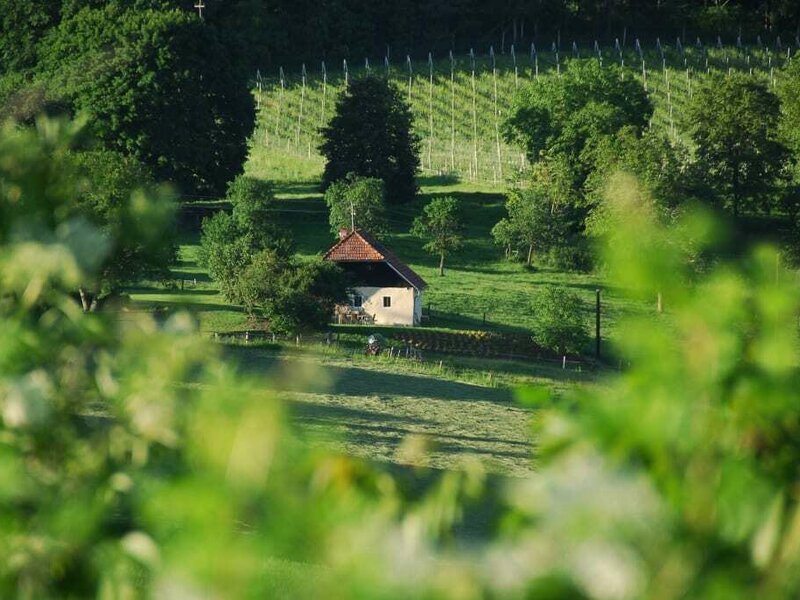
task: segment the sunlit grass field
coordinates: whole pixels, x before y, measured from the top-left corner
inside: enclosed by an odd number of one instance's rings
[[[243,344],[241,338],[227,353],[246,372],[263,377],[264,386],[288,401],[297,423],[316,444],[384,463],[440,469],[457,469],[476,457],[491,473],[516,476],[534,467],[532,422],[537,412],[517,403],[515,389],[537,385],[560,397],[577,385],[593,385],[599,375],[585,368],[519,361],[449,356],[426,356],[422,362],[364,357],[358,342],[337,350],[318,344]],[[491,240],[490,229],[503,214],[504,197],[498,190],[484,185],[454,183],[446,180],[421,180],[421,196],[412,204],[390,210],[390,231],[385,241],[430,283],[425,295],[426,327],[450,329],[486,329],[530,334],[537,291],[546,286],[560,286],[575,291],[585,299],[587,327],[593,323],[593,305],[596,287],[603,289],[603,333],[610,335],[622,314],[647,311],[647,307],[629,303],[616,290],[605,289],[598,275],[525,269],[521,264],[509,262]],[[243,310],[226,302],[206,272],[197,264],[198,231],[184,231],[172,289],[156,283],[130,290],[135,306],[166,315],[183,308],[194,313],[203,332],[224,334],[253,328]],[[444,277],[437,276],[435,258],[422,251],[420,241],[407,234],[412,219],[432,196],[440,194],[455,194],[462,202],[467,226],[465,250],[451,259]],[[321,255],[333,242],[324,204],[315,182],[277,183],[276,219],[291,232],[301,256]]]
[[[424,295],[424,313],[431,316],[425,325],[454,329],[482,329],[523,333],[529,333],[533,326],[537,292],[549,286],[565,288],[584,298],[587,327],[594,324],[595,289],[600,289],[602,302],[602,338],[613,341],[617,323],[624,315],[655,314],[655,300],[652,306],[630,301],[620,291],[604,285],[601,274],[562,272],[542,267],[529,270],[519,263],[507,260],[491,238],[490,230],[504,215],[504,197],[499,189],[479,184],[464,184],[432,178],[421,180],[421,192],[413,203],[388,209],[390,230],[384,239],[388,245],[430,284]],[[172,271],[178,288],[169,290],[160,285],[132,290],[133,300],[164,310],[183,305],[195,311],[199,318],[201,328],[209,333],[248,329],[247,317],[241,309],[226,303],[207,274],[195,261],[200,233],[193,231],[184,234],[180,250],[180,261]],[[323,254],[335,241],[328,224],[326,207],[314,181],[303,183],[277,183],[276,220],[289,230],[301,255],[311,256]],[[453,195],[460,199],[466,227],[464,248],[446,262],[445,277],[437,276],[437,258],[422,250],[422,242],[408,233],[413,219],[432,197],[445,194]]]

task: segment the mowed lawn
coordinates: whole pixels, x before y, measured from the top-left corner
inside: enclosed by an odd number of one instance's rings
[[[479,460],[491,474],[521,475],[533,469],[535,442],[532,426],[538,411],[523,406],[515,398],[516,392],[508,386],[496,387],[456,380],[450,375],[438,376],[434,373],[418,373],[379,361],[307,354],[293,355],[271,348],[227,347],[227,355],[247,373],[262,378],[265,388],[273,390],[289,404],[294,420],[313,442],[356,456],[385,463],[442,469],[459,469],[469,460]],[[555,370],[549,373],[519,372],[519,382],[548,387],[556,396],[576,385],[591,385],[592,374]],[[503,365],[484,360],[486,368],[503,369]]]

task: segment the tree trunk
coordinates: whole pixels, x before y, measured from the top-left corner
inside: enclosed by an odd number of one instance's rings
[[[527,266],[531,266],[532,262],[533,248],[533,244],[529,244],[529,249],[527,255]]]
[[[87,292],[83,288],[79,288],[79,293],[82,305],[82,309],[84,313],[95,312],[97,308],[98,304],[98,298],[96,294],[92,294]]]
[[[444,253],[441,253],[440,256],[439,271],[439,275],[442,276],[444,275],[444,263],[445,257]]]

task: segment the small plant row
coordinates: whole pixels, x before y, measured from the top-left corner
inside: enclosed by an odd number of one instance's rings
[[[535,344],[529,336],[520,334],[498,333],[479,331],[445,332],[411,329],[393,334],[390,338],[422,351],[446,354],[455,354],[490,357],[519,356],[540,358],[548,354],[545,350]]]
[[[320,131],[332,117],[336,99],[351,78],[369,73],[386,77],[404,91],[412,109],[415,129],[421,140],[420,155],[423,172],[450,173],[469,180],[498,181],[526,165],[526,158],[520,150],[505,143],[499,130],[518,88],[542,75],[561,72],[570,60],[577,58],[593,58],[605,65],[616,64],[644,83],[655,105],[654,125],[675,136],[682,109],[690,97],[697,78],[710,71],[742,71],[775,81],[776,71],[792,58],[795,48],[775,42],[772,46],[715,45],[709,46],[662,44],[647,48],[637,45],[584,48],[560,52],[545,48],[510,54],[473,55],[405,62],[399,65],[328,66],[287,74],[281,69],[276,78],[257,75],[254,92],[259,111],[259,121],[252,145],[307,158],[318,158],[317,148],[321,140]]]

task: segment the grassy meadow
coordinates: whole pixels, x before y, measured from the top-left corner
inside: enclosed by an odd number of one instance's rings
[[[446,178],[421,179],[421,192],[413,203],[388,209],[390,230],[385,239],[386,243],[430,284],[424,295],[424,313],[430,315],[428,326],[452,329],[483,329],[523,333],[531,332],[537,292],[548,286],[564,287],[580,295],[585,300],[587,324],[593,324],[595,289],[602,289],[603,337],[612,340],[619,320],[624,314],[643,314],[654,312],[655,308],[627,300],[621,292],[604,285],[601,277],[595,274],[554,271],[546,268],[527,269],[524,265],[506,260],[501,249],[494,244],[490,234],[491,229],[504,215],[504,197],[500,190],[487,185],[454,183]],[[240,308],[228,305],[219,294],[215,285],[196,263],[199,231],[184,232],[180,247],[180,261],[173,270],[177,288],[169,289],[159,285],[132,290],[133,300],[167,311],[182,304],[197,312],[202,330],[209,332],[223,332],[248,329],[247,317]],[[297,183],[276,183],[279,198],[276,204],[276,219],[290,231],[301,255],[312,256],[324,253],[335,241],[327,222],[327,210],[315,182]],[[433,196],[452,194],[461,201],[466,227],[464,248],[446,262],[445,277],[437,276],[437,258],[423,251],[421,242],[408,233],[413,219]],[[181,291],[180,280],[185,282]]]
[[[402,360],[396,361],[307,348],[299,350],[271,345],[260,346],[228,346],[225,353],[247,373],[263,376],[266,386],[288,401],[295,420],[314,442],[345,453],[386,463],[443,470],[463,468],[469,460],[479,459],[489,472],[502,475],[522,475],[534,466],[533,422],[537,412],[516,402],[516,391],[510,386],[541,385],[557,397],[573,386],[590,384],[595,376],[590,373],[502,361],[481,361],[480,365],[467,359],[454,359],[442,368]],[[488,369],[492,369],[493,379],[488,381]]]
[[[362,356],[363,339],[351,332],[343,336],[351,341],[331,348],[319,343],[304,343],[298,348],[291,343],[238,342],[226,347],[231,360],[248,373],[260,376],[266,389],[272,389],[288,401],[297,423],[317,444],[385,463],[454,470],[476,456],[491,473],[514,476],[532,468],[532,422],[537,411],[519,405],[514,394],[519,387],[542,386],[558,397],[577,385],[594,385],[598,374],[570,364],[566,370],[554,364],[427,354],[422,362]],[[603,288],[604,334],[612,335],[615,323],[625,314],[649,310],[627,301],[616,290],[606,289],[598,275],[525,269],[521,264],[507,261],[490,237],[490,229],[503,213],[504,197],[499,189],[484,185],[455,183],[445,179],[422,179],[420,197],[412,204],[389,210],[391,230],[385,241],[430,283],[423,304],[430,318],[425,327],[436,329],[478,329],[530,333],[537,291],[546,286],[565,286],[585,297],[587,325],[593,321],[594,288]],[[129,290],[135,306],[165,316],[181,308],[194,312],[204,333],[227,334],[254,328],[241,308],[228,304],[196,260],[200,233],[192,227],[182,233],[178,263],[174,267],[172,285],[152,284]],[[421,251],[421,243],[407,233],[412,220],[424,203],[437,194],[454,194],[464,205],[467,228],[465,249],[450,261],[444,277],[438,277],[436,258]],[[291,232],[300,254],[310,257],[324,252],[334,241],[328,225],[326,209],[315,182],[277,182],[276,218]]]

